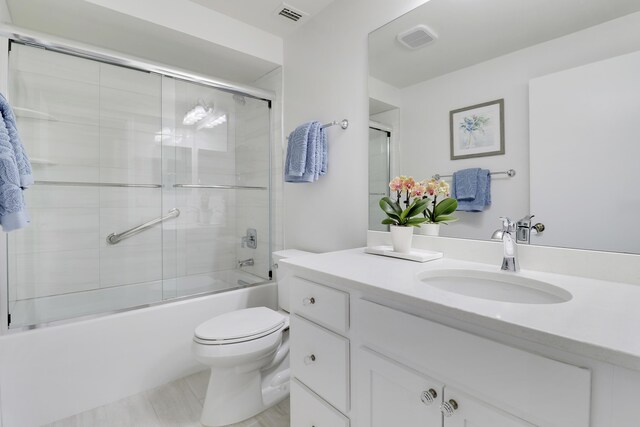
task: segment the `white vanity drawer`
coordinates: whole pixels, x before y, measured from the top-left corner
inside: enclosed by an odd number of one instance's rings
[[[475,396],[496,407],[505,409],[509,412],[537,425],[583,427],[589,426],[591,377],[589,370],[564,363],[508,346],[365,300],[357,300],[354,309],[355,330],[360,333],[363,343],[384,354],[407,364],[411,367],[448,383]]]
[[[290,359],[291,369],[294,376],[336,408],[345,413],[348,409],[349,399],[349,340],[301,318],[295,314],[291,319],[290,334],[291,338]]]
[[[329,287],[325,286],[294,276],[290,281],[291,311],[325,326],[328,328],[344,334],[347,332],[349,319],[349,294]]]
[[[295,379],[291,380],[291,426],[298,427],[349,427],[349,419],[333,408]]]

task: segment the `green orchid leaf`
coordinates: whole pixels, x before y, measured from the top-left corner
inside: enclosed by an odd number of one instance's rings
[[[392,216],[392,215],[399,218],[402,212],[402,210],[399,205],[388,197],[384,197],[379,201],[379,205],[381,208],[387,215]]]
[[[449,215],[453,213],[458,208],[458,203],[456,199],[452,198],[447,198],[438,203],[433,212],[434,216],[437,217],[441,215]]]
[[[423,217],[421,218],[412,218],[407,221],[407,225],[413,226],[416,227],[418,227],[429,219]]]
[[[428,200],[421,199],[414,201],[414,202],[406,211],[405,217],[407,218],[411,218],[422,213],[426,210],[428,204]]]
[[[385,218],[387,219],[382,220],[381,224],[389,225],[393,225],[397,224],[397,221],[393,219],[389,218]]]
[[[441,215],[435,218],[437,223],[446,222],[454,222],[458,220],[459,219],[455,217],[450,215]]]

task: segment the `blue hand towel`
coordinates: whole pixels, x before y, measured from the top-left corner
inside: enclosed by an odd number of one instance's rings
[[[328,166],[328,142],[326,130],[321,126],[320,128],[321,148],[322,162],[321,166],[320,175],[326,175]]]
[[[480,168],[471,168],[469,169],[464,169],[453,173],[453,184],[455,191],[454,197],[459,201],[475,200],[478,188],[478,179]]]
[[[452,187],[452,196],[458,200],[458,211],[481,212],[491,204],[491,186],[490,171],[486,169],[476,169],[476,187],[473,193],[474,195],[472,199],[458,199],[458,194],[462,197],[467,197],[472,190],[464,187],[468,185],[468,181],[463,181],[462,189],[458,187],[460,183],[456,179],[458,176],[455,172]]]
[[[308,138],[309,131],[313,122],[309,122],[299,126],[291,133],[288,139],[288,144],[285,165],[285,176],[300,177],[304,174],[307,156]]]
[[[18,168],[17,154],[14,150],[4,116],[0,112],[0,224],[5,232],[8,232],[25,227],[30,221],[25,207],[19,167]]]
[[[18,169],[20,178],[20,185],[22,188],[26,188],[33,184],[34,180],[33,181],[32,169],[28,158],[18,133],[17,129],[15,116],[12,109],[4,96],[0,93],[0,113],[3,117],[5,126],[8,133],[9,142],[14,152],[15,156],[16,165]]]
[[[315,121],[304,124],[295,129],[290,135],[287,150],[287,154],[285,162],[285,181],[298,183],[311,182],[318,180],[320,176],[326,174],[326,135],[320,122]]]

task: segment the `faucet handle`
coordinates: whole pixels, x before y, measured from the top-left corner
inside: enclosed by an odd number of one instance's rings
[[[505,232],[511,232],[515,231],[515,224],[510,218],[506,217],[499,217],[499,218],[503,223],[503,227],[502,231]]]
[[[531,219],[536,216],[533,214],[529,214],[522,218],[517,221],[517,224],[520,226],[530,227],[531,225]]]

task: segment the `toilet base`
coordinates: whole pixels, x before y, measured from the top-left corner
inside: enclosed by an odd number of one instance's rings
[[[219,427],[240,422],[252,417],[277,404],[289,396],[290,379],[289,362],[288,333],[282,345],[273,359],[273,363],[261,370],[256,369],[245,372],[238,372],[237,368],[222,369],[218,368],[212,368],[209,383],[203,407],[201,422],[205,427]]]
[[[256,415],[284,400],[289,394],[289,369],[264,376],[260,371],[256,371],[240,374],[232,370],[225,372],[215,368],[211,373],[201,419],[202,426],[211,427],[219,427],[243,421]]]

